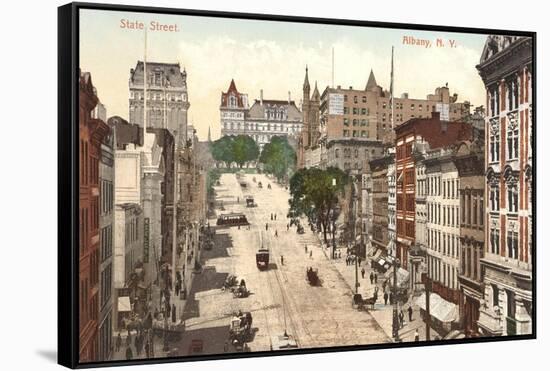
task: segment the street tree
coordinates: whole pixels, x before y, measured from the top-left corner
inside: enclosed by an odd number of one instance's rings
[[[245,163],[257,160],[259,153],[259,148],[257,144],[251,136],[245,135],[239,135],[234,137],[232,145],[233,159],[239,166],[241,169]]]
[[[210,150],[213,158],[218,162],[224,162],[227,168],[231,168],[231,163],[235,161],[233,149],[233,145],[234,137],[226,135],[210,144]]]
[[[349,181],[348,175],[338,168],[330,167],[325,170],[315,168],[301,169],[294,173],[290,181],[289,187],[292,198],[289,201],[290,208],[289,215],[294,216],[298,216],[303,215],[307,216],[310,223],[315,224],[322,229],[323,233],[324,242],[327,243],[327,232],[332,219],[335,215],[339,197],[345,193],[345,187]]]
[[[259,162],[263,164],[265,171],[272,174],[280,181],[294,171],[296,164],[296,152],[288,142],[287,137],[277,136],[273,136],[270,141],[270,142],[265,145],[260,156]]]

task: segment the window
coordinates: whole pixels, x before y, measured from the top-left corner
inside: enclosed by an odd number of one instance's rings
[[[349,130],[344,130],[343,133],[344,138],[345,137],[349,137]]]
[[[518,257],[518,234],[516,231],[510,230],[509,229],[507,239],[507,243],[508,257],[513,259],[517,259]]]
[[[518,126],[516,121],[511,121],[508,126],[507,135],[507,151],[508,159],[518,159],[519,144],[519,140],[518,135],[519,131]]]
[[[507,95],[508,106],[508,110],[514,110],[518,108],[519,99],[517,77],[515,76],[509,80],[506,85],[507,89],[508,97]]]
[[[516,307],[515,294],[513,291],[507,290],[506,289],[507,307],[507,317],[516,319],[515,318],[516,314]]]
[[[499,305],[499,290],[497,286],[495,284],[491,284],[492,298],[492,306],[494,307]]]
[[[492,90],[490,98],[490,112],[492,117],[496,116],[499,114],[500,110],[500,99],[499,86],[495,85]]]
[[[499,255],[500,253],[500,232],[499,230],[495,228],[491,228],[490,237],[491,238],[490,243],[491,249],[491,253]]]
[[[518,211],[518,195],[517,184],[507,184],[507,187],[508,211],[512,213],[517,213]]]
[[[349,119],[348,118],[344,118],[344,121],[343,122],[345,126],[349,126]]]
[[[362,102],[365,103],[367,102],[367,97],[365,96],[362,97]]]

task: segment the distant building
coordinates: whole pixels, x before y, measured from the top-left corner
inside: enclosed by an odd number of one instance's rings
[[[485,137],[486,209],[485,254],[481,261],[484,289],[484,298],[481,304],[478,325],[481,333],[486,336],[531,334],[533,317],[532,282],[533,255],[532,248],[533,233],[532,222],[532,153],[533,139],[532,116],[532,57],[533,38],[527,37],[497,36],[492,34],[487,39],[479,64],[477,68],[487,90],[487,108]]]
[[[372,232],[370,240],[373,249],[372,254],[380,258],[385,258],[390,255],[388,250],[390,242],[389,227],[389,220],[388,197],[389,193],[388,180],[388,175],[389,165],[394,162],[394,157],[390,154],[377,159],[371,160],[369,164],[372,177],[372,199],[373,209]],[[373,259],[374,264],[379,264],[380,259]],[[384,265],[380,268],[385,269]]]
[[[164,128],[169,130],[174,137],[178,133],[183,144],[186,140],[188,111],[190,106],[186,82],[187,76],[185,69],[182,71],[179,63],[146,62],[147,70],[146,76],[147,86],[147,126],[154,128]],[[143,127],[144,87],[144,61],[137,61],[136,66],[130,70],[129,87],[129,122]]]
[[[259,146],[261,150],[265,144],[269,143],[273,136],[282,136],[287,137],[290,144],[296,146],[297,136],[302,128],[302,115],[295,102],[290,99],[290,92],[287,100],[272,100],[263,98],[263,91],[260,91],[260,100],[256,99],[250,107],[248,105],[248,96],[239,92],[236,87],[234,80],[232,80],[227,92],[222,92],[221,98],[220,111],[221,135],[247,135],[253,138]]]
[[[310,96],[310,86],[307,65],[305,75],[303,86],[302,111],[302,118],[303,124],[302,129],[298,136],[297,151],[297,168],[319,167],[321,164],[321,154],[322,150],[319,143],[320,135],[320,94],[316,83],[312,94]]]

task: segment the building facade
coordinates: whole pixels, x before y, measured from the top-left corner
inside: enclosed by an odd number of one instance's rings
[[[396,256],[400,261],[403,268],[407,270],[409,265],[409,249],[415,244],[416,238],[415,230],[416,224],[416,199],[416,163],[413,151],[414,147],[419,145],[428,146],[432,149],[445,148],[459,140],[464,140],[471,137],[471,125],[461,122],[452,122],[441,120],[439,112],[433,112],[431,118],[412,119],[400,125],[395,128],[396,144]],[[435,194],[441,194],[441,182],[434,180],[433,189]],[[428,172],[426,168],[426,178],[428,178]],[[431,215],[428,207],[428,215]],[[431,181],[427,179],[428,184]]]
[[[100,278],[99,291],[99,323],[98,327],[99,339],[99,360],[111,360],[113,344],[113,280],[113,255],[114,233],[115,226],[114,221],[114,186],[115,182],[114,165],[114,130],[110,128],[109,134],[104,137],[101,146],[101,153],[99,166],[100,204],[99,229],[100,227],[100,250],[99,273]]]
[[[263,98],[263,90],[260,91],[260,99],[254,100],[253,105],[249,107],[247,94],[240,93],[237,89],[234,80],[232,80],[227,92],[222,92],[220,109],[221,131],[222,136],[229,135],[247,135],[253,138],[256,142],[261,150],[270,141],[273,136],[283,136],[288,138],[290,144],[296,147],[298,135],[302,129],[302,114],[289,94],[288,100],[275,100]]]
[[[387,175],[388,180],[388,255],[396,258],[396,177],[395,154],[395,147],[389,147],[387,155],[391,157],[391,161],[389,159]]]
[[[389,220],[388,197],[389,199],[388,175],[389,165],[393,162],[394,158],[390,154],[386,156],[370,161],[370,168],[372,176],[372,198],[373,208],[372,235],[370,240],[372,248],[382,251],[379,256],[384,257],[391,255],[388,250],[390,241],[389,228]]]
[[[84,362],[99,360],[99,341],[98,332],[100,303],[98,294],[99,290],[100,240],[99,231],[100,203],[99,177],[101,150],[101,143],[110,130],[103,121],[92,117],[92,112],[99,101],[90,74],[81,72],[79,78],[79,237],[79,361]]]
[[[188,110],[190,106],[187,89],[187,74],[184,68],[182,72],[179,63],[146,62],[147,73],[144,75],[144,61],[137,61],[135,68],[130,69],[129,88],[129,122],[144,127],[144,81],[146,81],[147,99],[147,126],[154,128],[166,128],[174,135],[181,132],[180,141],[186,141]]]
[[[453,160],[458,171],[460,180],[459,187],[460,215],[460,247],[459,262],[460,266],[458,279],[459,289],[461,293],[461,299],[459,308],[462,325],[466,336],[470,337],[475,336],[479,333],[477,322],[479,318],[479,310],[483,300],[482,273],[480,261],[484,256],[485,200],[484,196],[485,188],[484,157],[484,132],[481,132],[481,139],[463,142],[458,146]]]
[[[478,325],[481,333],[488,336],[503,335],[530,334],[532,330],[532,150],[533,133],[532,122],[532,39],[528,37],[492,36],[488,37],[477,69],[485,85],[487,93],[487,111],[485,137],[486,198],[486,212],[485,253],[481,261],[484,289],[484,297],[480,310]]]

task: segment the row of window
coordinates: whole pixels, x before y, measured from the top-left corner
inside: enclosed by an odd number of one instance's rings
[[[112,264],[108,264],[105,268],[101,273],[100,285],[101,297],[100,299],[101,307],[102,308],[108,303],[111,297],[112,293]]]
[[[462,245],[461,270],[461,274],[471,279],[478,281],[480,280],[480,271],[479,262],[483,255],[481,249],[471,245],[467,246]]]
[[[508,129],[506,133],[506,159],[511,160],[518,159],[519,155],[519,129],[517,125],[509,125]],[[500,142],[500,131],[498,127],[491,131],[489,138],[489,159],[491,163],[500,162],[500,153],[501,149]]]
[[[513,230],[509,230],[507,233],[506,246],[503,246],[506,250],[504,255],[512,259],[518,259],[519,255],[518,254],[519,245],[518,244],[518,235],[517,231]],[[489,249],[492,254],[501,255],[501,242],[500,229],[493,227],[490,230],[490,238]]]
[[[102,262],[112,256],[113,248],[113,232],[112,225],[110,224],[100,229],[100,242],[101,260]]]
[[[504,85],[498,84],[493,85],[490,89],[489,94],[490,103],[489,104],[489,112],[491,117],[498,116],[501,111],[501,91],[503,87],[505,90],[505,101],[506,107],[504,108],[508,111],[516,110],[519,106],[519,90],[518,77],[519,76],[515,75],[505,81]]]
[[[461,190],[460,192],[461,202],[460,200],[461,208],[461,224],[469,226],[474,227],[482,228],[484,224],[484,202],[483,191],[467,190]]]
[[[412,142],[409,142],[409,143],[398,145],[396,149],[396,159],[397,161],[402,160],[408,158],[412,155]]]
[[[511,183],[506,183],[506,190],[505,207],[509,213],[518,213],[518,187],[516,182]],[[489,189],[489,201],[490,211],[495,212],[500,211],[500,187],[496,184],[492,184]]]
[[[169,93],[155,92],[147,91],[147,100],[158,101],[165,101],[163,100],[174,102],[186,101],[186,93]],[[144,95],[142,91],[130,91],[130,99],[143,100]]]
[[[359,149],[355,148],[353,152],[351,148],[343,148],[343,157],[346,158],[351,158],[353,153],[354,158],[358,158],[360,153]],[[369,158],[369,153],[369,149],[364,149],[363,154],[364,152],[364,158],[367,159]],[[336,147],[335,152],[335,158],[339,158],[340,156],[340,149]],[[370,152],[374,157],[375,151],[373,148]]]
[[[458,259],[459,255],[460,243],[459,236],[454,234],[446,233],[435,229],[429,228],[427,229],[428,241],[427,239],[428,246],[431,250],[436,251],[444,255],[452,257]]]
[[[457,269],[453,266],[446,263],[432,256],[428,256],[428,270],[430,278],[435,281],[440,282],[444,286],[453,289],[458,289],[457,274]]]
[[[353,107],[351,111],[352,114],[355,115],[367,115],[369,114],[369,110],[367,108],[363,108]],[[344,107],[343,112],[345,114],[349,114],[350,112],[350,111],[349,107]]]
[[[354,120],[351,120],[353,126],[369,126],[369,120],[367,119],[360,119],[362,120],[356,119],[352,119]],[[350,121],[348,118],[344,118],[343,120],[343,124],[346,126],[348,126],[350,125]]]
[[[100,183],[101,210],[101,214],[103,215],[111,213],[113,209],[114,199],[113,185],[112,181],[102,179]]]
[[[369,136],[369,135],[368,131],[364,130],[358,131],[360,130],[354,130],[351,132],[351,136],[355,138],[355,137],[359,137],[368,138]],[[343,130],[343,137],[350,137],[350,130]]]
[[[241,124],[240,122],[222,122],[223,129],[228,130],[241,130],[268,131],[291,132],[295,132],[300,129],[300,125],[275,124],[270,124],[246,123]]]
[[[459,228],[459,207],[450,205],[442,205],[438,203],[429,202],[427,203],[428,215],[428,222],[432,224]]]
[[[125,245],[128,245],[138,240],[139,238],[139,222],[138,224],[139,219],[136,218],[131,220],[126,223],[125,232]]]
[[[99,159],[90,155],[87,141],[80,139],[80,164],[79,181],[81,186],[91,184],[97,184],[99,176]]]

